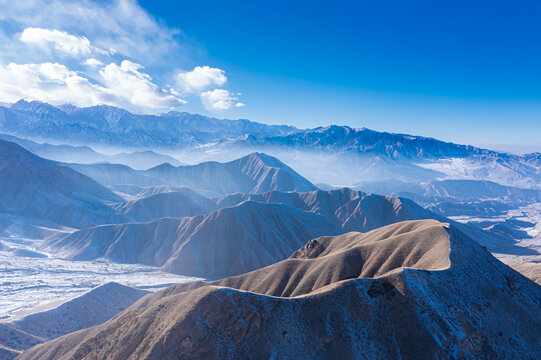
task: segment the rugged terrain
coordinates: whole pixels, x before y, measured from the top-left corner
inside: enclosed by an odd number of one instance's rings
[[[472,240],[452,227],[432,220],[397,223],[364,234],[354,233],[315,239],[293,254],[291,258],[254,272],[209,283],[203,282],[174,286],[143,298],[112,320],[87,330],[67,335],[27,350],[20,359],[90,359],[106,357],[110,359],[191,358],[338,358],[435,359],[442,357],[488,359],[526,359],[540,357],[541,347],[537,334],[541,333],[541,287],[502,264]]]

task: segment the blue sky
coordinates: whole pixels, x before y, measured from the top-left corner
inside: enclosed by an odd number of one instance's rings
[[[541,21],[541,5],[535,2],[473,1],[328,1],[267,2],[261,1],[120,1],[111,2],[74,1],[79,6],[59,6],[63,1],[37,2],[34,7],[49,15],[39,18],[31,6],[18,8],[0,16],[0,39],[8,43],[0,53],[0,80],[12,81],[24,71],[23,81],[31,84],[22,89],[0,91],[0,101],[11,101],[2,94],[44,97],[46,102],[60,102],[65,98],[82,106],[98,102],[112,103],[139,112],[160,112],[172,108],[219,117],[248,119],[269,123],[286,123],[305,128],[334,123],[385,131],[412,133],[462,143],[518,152],[541,151]],[[62,82],[49,92],[51,73]],[[31,82],[35,73],[39,73],[40,83]],[[44,67],[44,63],[61,65]]]

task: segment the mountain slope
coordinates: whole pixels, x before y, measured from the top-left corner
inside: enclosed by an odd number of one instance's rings
[[[74,162],[85,164],[104,162],[122,164],[140,170],[147,169],[165,163],[169,163],[175,166],[182,165],[179,161],[172,157],[149,150],[146,151],[124,152],[113,155],[106,155],[98,152],[87,146],[60,145],[56,145],[45,143],[39,143],[26,139],[21,139],[17,137],[8,135],[0,134],[0,138],[7,141],[13,142],[21,146],[27,150],[39,156],[50,160],[69,163]]]
[[[311,241],[291,258],[254,272],[208,283],[202,282],[174,286],[143,298],[114,319],[85,331],[74,333],[35,347],[24,353],[20,359],[89,359],[106,357],[110,359],[193,358],[306,358],[333,359],[337,358],[406,359],[472,358],[479,359],[537,358],[541,352],[538,335],[541,331],[541,287],[523,277],[498,261],[469,238],[452,227],[430,220],[392,224],[365,234],[353,233]]]
[[[253,153],[239,159],[227,163],[207,162],[191,166],[183,166],[174,168],[167,165],[160,166],[147,170],[146,174],[163,179],[176,186],[186,186],[196,189],[212,190],[218,193],[226,194],[235,192],[258,193],[271,190],[290,191],[308,191],[313,190],[317,188],[289,167],[277,159],[262,153]]]
[[[491,180],[505,185],[532,188],[538,188],[541,181],[541,174],[538,170],[539,154],[531,154],[523,156],[498,152],[467,145],[461,145],[420,136],[379,132],[364,128],[355,129],[347,126],[330,126],[305,130],[286,135],[268,137],[252,136],[220,141],[205,149],[214,156],[230,153],[242,154],[248,151],[262,151],[279,158],[296,169],[313,182],[330,184],[338,186],[355,185],[350,181],[400,181],[406,183],[416,183],[446,178],[450,179]]]
[[[2,191],[0,195],[0,212],[13,215],[46,220],[57,224],[78,227],[106,223],[126,221],[125,217],[116,213],[104,204],[111,202],[118,202],[122,199],[90,178],[58,163],[43,159],[27,151],[18,145],[0,139],[0,185]]]
[[[79,296],[69,300],[51,309],[28,315],[19,320],[8,323],[0,323],[0,347],[12,349],[13,356],[4,358],[14,358],[17,353],[37,344],[63,335],[71,332],[87,328],[103,323],[123,310],[149,292],[111,282],[97,287]]]
[[[309,191],[317,189],[317,187],[277,159],[261,153],[253,153],[239,159],[226,163],[206,162],[195,165],[174,167],[168,164],[164,164],[144,171],[137,171],[125,166],[108,164],[87,165],[69,164],[74,169],[93,178],[97,181],[108,186],[128,184],[144,187],[162,185],[188,187],[204,194],[219,195],[239,192],[250,193],[258,193],[272,190],[287,191]]]
[[[56,107],[36,101],[28,102],[21,100],[8,108],[0,106],[0,132],[20,137],[36,140],[45,140],[77,145],[95,145],[130,148],[181,148],[190,147],[220,139],[240,136],[248,133],[266,136],[291,133],[299,130],[290,126],[260,124],[246,120],[221,120],[193,114],[173,112],[160,115],[137,115],[116,107],[102,105],[84,108],[79,108],[71,105]]]
[[[127,216],[137,221],[150,221],[165,217],[190,217],[207,213],[213,210],[215,206],[211,201],[200,196],[195,193],[188,195],[186,190],[185,192],[168,192],[155,194],[141,199],[113,205],[111,206],[114,210]]]
[[[396,197],[368,194],[347,188],[342,189],[325,191],[319,190],[308,192],[283,192],[273,191],[260,194],[234,194],[215,199],[217,207],[233,206],[244,201],[252,201],[285,204],[301,210],[315,213],[326,217],[342,227],[344,231],[367,231],[396,222],[407,220],[442,218],[424,209],[410,200]]]
[[[355,187],[359,190],[400,196],[409,198],[429,209],[447,216],[471,215],[484,216],[491,216],[504,214],[507,210],[533,203],[541,202],[541,190],[506,186],[494,182],[481,180],[448,180],[438,181],[434,180],[423,182],[418,184],[395,181],[379,182],[362,182]]]
[[[206,277],[220,277],[245,272],[267,265],[285,258],[311,238],[325,234],[337,234],[341,232],[341,228],[322,216],[302,211],[280,204],[266,204],[251,202],[246,202],[237,206],[216,211],[209,214],[186,218],[164,218],[149,222],[99,226],[78,231],[60,240],[56,240],[50,244],[50,250],[58,253],[60,256],[75,260],[91,260],[103,257],[120,263],[138,263],[156,266],[162,266],[164,270],[179,274]]]
[[[523,156],[498,152],[467,145],[461,145],[421,136],[373,131],[369,129],[334,125],[303,130],[288,126],[265,125],[245,120],[220,120],[193,114],[173,112],[156,116],[133,114],[125,110],[108,106],[81,108],[71,106],[55,107],[48,104],[22,100],[8,108],[0,106],[0,132],[28,139],[75,145],[98,145],[131,151],[140,149],[186,151],[186,155],[196,159],[228,160],[254,152],[263,152],[279,158],[315,183],[325,183],[338,186],[351,186],[360,181],[379,181],[398,180],[408,183],[417,183],[429,180],[452,179],[487,180],[497,182],[505,185],[540,189],[539,153],[528,154]]]
[[[215,199],[217,212],[188,218],[161,218],[159,217],[209,211],[213,204],[202,207],[178,193],[164,193],[139,200],[113,206],[116,210],[138,220],[148,220],[150,222],[101,226],[81,230],[58,240],[51,240],[49,250],[61,256],[76,260],[91,260],[103,257],[120,263],[139,263],[162,267],[166,270],[180,274],[207,277],[220,277],[251,270],[283,259],[298,247],[311,238],[327,234],[337,234],[349,231],[368,231],[384,226],[406,220],[432,219],[449,222],[481,244],[496,252],[529,255],[529,250],[518,246],[509,234],[484,231],[480,228],[454,222],[421,207],[408,199],[368,194],[345,188],[337,190],[302,193],[273,191],[260,194],[234,194]],[[234,260],[240,252],[244,254],[241,260]]]

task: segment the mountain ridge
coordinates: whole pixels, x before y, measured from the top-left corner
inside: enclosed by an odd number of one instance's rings
[[[363,234],[355,233],[315,239],[324,248],[320,253],[294,257],[253,272],[220,280],[177,285],[144,297],[114,319],[90,329],[65,336],[35,347],[22,354],[21,359],[66,359],[75,357],[81,359],[99,358],[106,354],[110,359],[173,358],[269,358],[353,358],[361,353],[368,358],[402,359],[471,358],[487,359],[536,357],[541,351],[536,335],[540,330],[541,287],[499,262],[473,241],[452,227],[432,220],[400,222]],[[385,249],[397,249],[390,253]]]

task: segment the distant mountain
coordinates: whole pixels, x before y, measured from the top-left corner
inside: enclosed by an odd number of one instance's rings
[[[311,238],[325,234],[329,235],[341,233],[341,228],[324,217],[280,204],[266,204],[251,202],[245,202],[237,206],[223,209],[205,215],[183,218],[163,218],[150,222],[115,225],[105,225],[81,230],[50,244],[50,250],[56,252],[63,257],[75,260],[91,260],[103,257],[116,262],[125,263],[138,263],[155,266],[161,266],[164,270],[179,274],[206,277],[221,277],[253,270],[285,258]]]
[[[111,206],[114,210],[125,215],[130,218],[141,222],[154,220],[165,217],[190,217],[207,213],[215,209],[214,203],[207,199],[190,190],[186,190],[182,192],[166,192],[153,195],[140,199],[118,204]]]
[[[215,199],[218,208],[235,205],[247,201],[284,204],[301,210],[310,212],[327,217],[342,228],[344,232],[351,231],[366,232],[385,225],[406,220],[430,219],[437,218],[435,214],[424,209],[410,200],[398,197],[384,196],[364,193],[347,188],[326,191],[320,190],[302,193],[294,192],[283,192],[273,191],[260,194],[234,194]]]
[[[178,155],[179,159],[188,158],[194,163],[209,160],[228,161],[255,152],[261,152],[277,157],[315,183],[324,183],[336,186],[351,186],[360,181],[400,181],[406,183],[414,183],[445,179],[487,180],[511,186],[530,188],[541,188],[540,153],[534,153],[521,156],[461,145],[420,136],[373,131],[369,129],[335,125],[302,130],[290,126],[266,125],[244,120],[220,120],[197,115],[173,112],[156,116],[136,115],[122,109],[106,106],[79,108],[72,106],[55,107],[48,104],[21,100],[10,107],[0,107],[0,132],[26,139],[73,145],[96,145],[107,148],[126,149],[130,152],[142,149],[158,151],[165,149]]]
[[[148,170],[146,174],[165,180],[174,186],[186,186],[196,189],[200,189],[225,194],[237,192],[258,193],[271,190],[290,191],[308,191],[317,189],[314,185],[279,160],[275,158],[262,153],[254,153],[228,163],[207,162],[196,165],[188,166],[172,167],[165,164]]]
[[[123,201],[120,197],[90,178],[81,174],[62,164],[41,158],[29,152],[16,144],[0,140],[0,187],[2,191],[0,195],[0,213],[24,217],[30,219],[42,219],[56,224],[79,228],[96,224],[124,222],[128,219],[118,214],[108,207],[107,203]]]
[[[167,162],[175,167],[183,164],[171,156],[160,154],[150,150],[142,151],[137,151],[128,153],[124,152],[113,155],[106,155],[98,152],[87,146],[60,145],[56,145],[45,143],[39,143],[26,139],[22,139],[9,135],[0,134],[0,139],[16,143],[23,147],[27,150],[41,157],[51,160],[62,162],[73,162],[85,164],[104,162],[115,164],[122,164],[140,170],[144,170]]]
[[[90,165],[70,164],[72,168],[86,175],[107,186],[128,184],[143,187],[165,185],[177,187],[181,186],[188,187],[209,196],[214,196],[239,192],[248,193],[258,193],[272,190],[287,191],[310,191],[318,188],[289,167],[277,159],[262,153],[253,153],[239,159],[226,163],[206,162],[195,165],[174,167],[168,164],[164,164],[144,171],[137,171],[123,165],[101,164]]]
[[[0,346],[11,350],[12,356],[6,356],[1,359],[8,359],[15,358],[22,351],[42,342],[79,330],[100,324],[106,321],[123,310],[149,292],[112,282],[97,287],[75,298],[68,300],[53,308],[40,312],[30,314],[21,319],[7,323],[0,323]]]
[[[358,190],[396,195],[409,198],[433,211],[449,216],[467,215],[476,216],[493,216],[501,214],[508,210],[518,206],[532,203],[541,202],[541,189],[527,189],[501,185],[492,181],[470,180],[444,180],[442,181],[429,181],[417,184],[408,184],[395,181],[381,182],[362,182],[357,186]]]
[[[133,185],[111,185],[107,187],[122,196],[131,198],[140,199],[159,194],[164,193],[176,192],[180,192],[191,197],[199,195],[187,187],[179,187],[166,185],[154,186],[150,186],[144,187]]]
[[[295,168],[312,181],[336,185],[353,185],[352,181],[400,181],[406,183],[415,183],[446,178],[461,179],[489,180],[512,186],[540,188],[541,174],[539,170],[540,154],[530,154],[522,156],[497,152],[466,145],[460,145],[425,137],[374,131],[364,128],[354,129],[347,126],[332,125],[313,129],[305,130],[290,134],[267,137],[251,136],[219,141],[205,149],[214,155],[232,153],[240,154],[247,151],[262,151],[279,158],[286,163]]]
[[[129,149],[152,148],[179,148],[192,147],[219,139],[237,137],[248,133],[264,136],[283,135],[299,130],[290,126],[260,124],[246,120],[222,120],[184,113],[172,112],[160,115],[136,115],[122,109],[104,105],[84,108],[79,108],[70,105],[57,107],[36,101],[28,102],[21,100],[8,108],[0,106],[0,133],[36,140],[54,141],[73,145],[98,145]]]
[[[103,257],[116,262],[162,266],[164,270],[186,275],[205,277],[221,277],[248,271],[285,258],[299,243],[324,234],[338,234],[350,231],[368,231],[405,220],[433,219],[450,223],[492,251],[525,255],[536,254],[528,249],[516,246],[513,233],[495,230],[484,231],[482,226],[472,226],[452,221],[437,213],[425,209],[408,199],[397,197],[368,194],[344,188],[336,190],[324,191],[320,190],[302,193],[272,191],[260,194],[233,194],[210,200],[188,191],[183,193],[169,192],[161,193],[137,200],[111,205],[114,210],[135,220],[143,222],[115,225],[105,225],[84,229],[62,237],[58,236],[49,241],[48,251],[72,260],[92,260]],[[232,260],[237,256],[237,252],[244,253],[243,261],[239,263]]]
[[[143,298],[113,319],[101,325],[39,345],[23,353],[20,359],[84,359],[99,358],[118,359],[181,358],[185,359],[258,358],[350,359],[360,356],[370,359],[439,359],[443,358],[494,359],[537,358],[541,351],[538,335],[541,331],[541,287],[501,263],[468,237],[451,226],[430,219],[393,224],[365,234],[355,233],[319,238],[309,242],[289,259],[246,274],[215,281],[176,285]]]

